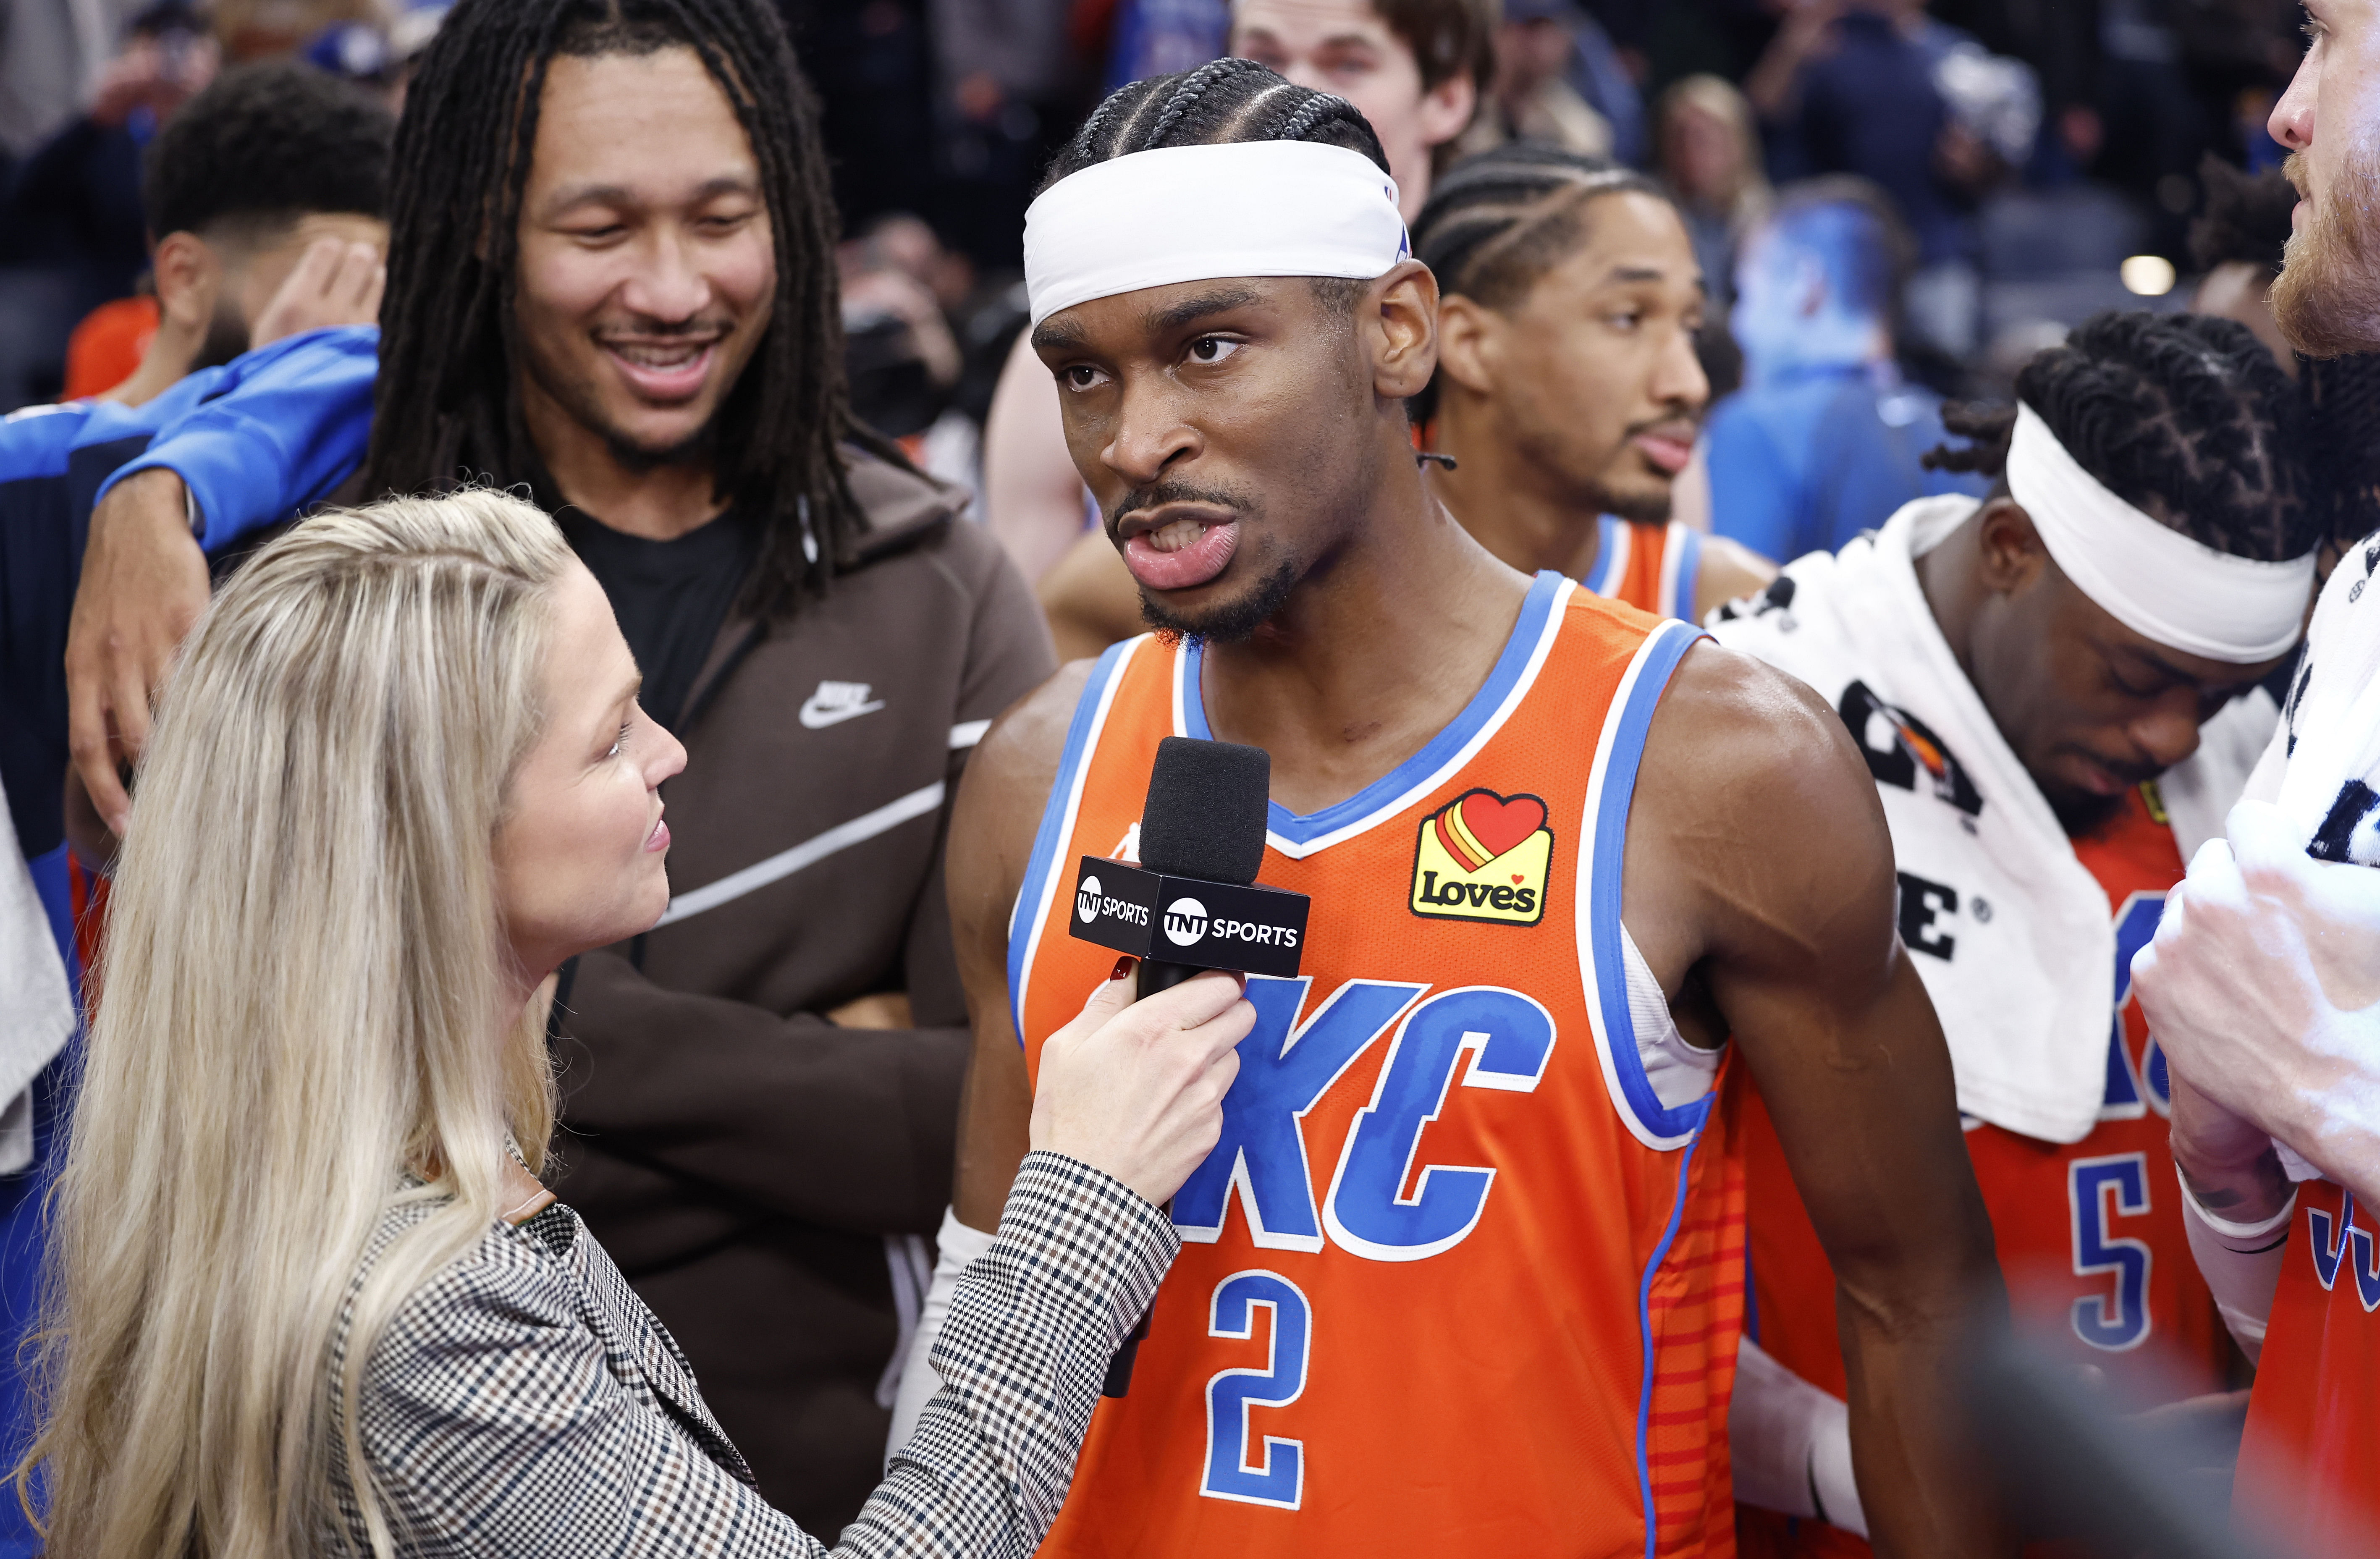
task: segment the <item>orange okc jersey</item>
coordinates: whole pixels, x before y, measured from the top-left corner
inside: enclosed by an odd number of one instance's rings
[[[1659,616],[1694,620],[1697,596],[1702,538],[1683,522],[1633,522],[1607,515],[1599,517],[1599,544],[1596,561],[1582,582],[1597,595],[1620,601]]]
[[[2301,1185],[2257,1373],[2239,1466],[2236,1499],[2252,1529],[2293,1553],[2370,1553],[2380,1532],[2380,1219],[2336,1184],[2314,1180]]]
[[[1619,919],[1627,817],[1642,742],[1670,674],[1698,632],[1602,601],[1548,572],[1535,579],[1509,644],[1471,704],[1417,754],[1355,796],[1307,817],[1273,806],[1260,881],[1312,896],[1300,978],[1249,980],[1259,1022],[1241,1049],[1220,1146],[1171,1203],[1185,1246],[1159,1294],[1125,1396],[1101,1401],[1046,1554],[1294,1556],[1441,1548],[1525,1554],[1727,1555],[1734,1549],[1725,1427],[1742,1302],[1742,1171],[1719,1093],[1727,1057],[1687,1048]],[[1010,990],[1028,1063],[1109,971],[1114,955],[1068,935],[1077,859],[1129,854],[1156,748],[1166,735],[1207,736],[1198,649],[1142,638],[1110,649],[1083,693],[1011,928]]]
[[[2225,1344],[2218,1317],[2188,1246],[2166,1119],[2170,1093],[2165,1062],[2130,991],[2131,958],[2153,936],[2168,891],[2184,876],[2184,863],[2151,786],[2129,792],[2121,812],[2097,834],[2072,841],[2075,853],[2106,891],[2116,926],[2116,996],[2100,1123],[2079,1143],[2051,1144],[1971,1119],[1966,1138],[2016,1309],[2070,1362],[2101,1369],[2136,1399],[2153,1400],[2221,1390]],[[1836,1327],[1833,1276],[1787,1171],[1772,1126],[1755,1101],[1745,1114],[1750,1175],[1755,1341],[1791,1370],[1840,1397],[1847,1388]],[[1746,1510],[1747,1550],[1854,1555],[1871,1552],[1864,1541],[1833,1528]]]

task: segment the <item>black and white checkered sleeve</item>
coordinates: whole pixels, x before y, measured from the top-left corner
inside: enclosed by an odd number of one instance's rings
[[[516,1230],[501,1229],[407,1300],[373,1348],[357,1407],[362,1445],[399,1554],[550,1559],[705,1554],[812,1558],[829,1552],[761,1497],[703,1443],[717,1433],[697,1398],[674,1408],[652,1389],[622,1336],[651,1320],[633,1296],[588,1286],[583,1272],[613,1273],[607,1261],[560,1261]],[[994,1248],[964,1279],[934,1359],[949,1385],[929,1409],[917,1438],[832,1553],[858,1558],[1029,1555],[1062,1504],[1111,1353],[1141,1315],[1179,1247],[1162,1212],[1103,1173],[1062,1156],[1035,1152],[1021,1166]],[[355,1553],[370,1546],[341,1452],[333,1450],[339,1506],[327,1547]],[[377,1247],[407,1221],[394,1214]]]
[[[944,1384],[855,1525],[844,1532],[844,1546],[856,1554],[1028,1554],[1037,1547],[1063,1504],[1110,1358],[1143,1315],[1179,1248],[1179,1237],[1161,1211],[1106,1174],[1062,1155],[1038,1151],[1025,1158],[1006,1204],[996,1243],[963,1276],[931,1356]]]

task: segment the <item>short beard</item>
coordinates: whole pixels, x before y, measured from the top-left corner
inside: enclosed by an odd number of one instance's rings
[[[1160,635],[1205,643],[1234,643],[1245,641],[1278,613],[1304,578],[1293,563],[1284,559],[1258,579],[1254,588],[1237,600],[1222,603],[1203,614],[1191,615],[1175,613],[1160,603],[1146,586],[1141,589],[1141,611],[1145,621]]]
[[[1564,470],[1565,454],[1557,438],[1524,433],[1517,439],[1520,454],[1529,464],[1568,487],[1567,501],[1582,513],[1605,514],[1634,523],[1661,524],[1670,520],[1673,508],[1672,492],[1668,486],[1658,492],[1624,494],[1611,490],[1593,476],[1571,476]],[[1632,437],[1643,429],[1631,428],[1626,435]]]
[[[2303,225],[2286,243],[2284,269],[2270,289],[2269,299],[2280,329],[2292,347],[2311,357],[2324,359],[2380,350],[2380,155],[2361,141],[2350,151],[2331,189],[2309,206]],[[2305,190],[2304,152],[2292,153],[2286,165],[2292,183]]]
[[[210,320],[207,330],[188,371],[195,372],[225,365],[249,350],[250,330],[249,322],[227,300],[219,304]]]

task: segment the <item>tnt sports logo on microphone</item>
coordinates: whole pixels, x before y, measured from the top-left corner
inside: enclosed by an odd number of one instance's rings
[[[1534,925],[1543,920],[1553,841],[1543,799],[1524,793],[1507,797],[1475,788],[1426,819],[1420,826],[1408,907],[1415,916],[1512,925]]]
[[[1101,892],[1101,884],[1096,876],[1084,878],[1079,885],[1077,896],[1077,915],[1086,925],[1095,920],[1099,913]]]
[[[1186,896],[1175,900],[1165,909],[1162,925],[1167,938],[1178,947],[1191,947],[1199,943],[1207,934],[1208,920],[1205,906],[1197,899]]]

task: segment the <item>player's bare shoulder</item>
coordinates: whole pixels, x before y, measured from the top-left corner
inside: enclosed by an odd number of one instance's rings
[[[1851,907],[1890,915],[1892,847],[1872,777],[1839,717],[1815,689],[1750,656],[1704,640],[1677,666],[1648,732],[1629,821],[1626,918],[1641,942],[1659,941],[1686,964],[1729,944],[1780,943],[1815,952],[1835,920]]]
[[[948,859],[948,878],[954,929],[964,947],[973,931],[1004,926],[1009,907],[1023,876],[1045,801],[1055,780],[1072,718],[1097,663],[1084,660],[1069,663],[997,717],[968,760],[953,808]]]

